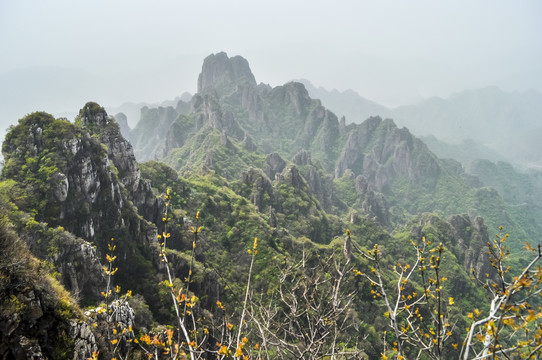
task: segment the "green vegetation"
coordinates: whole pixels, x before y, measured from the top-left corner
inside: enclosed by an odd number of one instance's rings
[[[68,335],[70,330],[70,321],[83,318],[82,313],[77,304],[57,280],[46,272],[42,267],[39,260],[32,255],[23,241],[13,232],[11,224],[3,208],[0,215],[0,251],[2,255],[0,259],[0,321],[8,326],[0,339],[4,347],[7,346],[7,350],[3,350],[3,354],[7,358],[15,357],[14,350],[7,345],[17,340],[19,335],[24,335],[38,343],[44,355],[50,358],[61,359],[73,359],[73,352],[74,340]]]
[[[42,312],[50,312],[59,334],[52,343],[40,345],[50,358],[69,358],[74,344],[67,324],[73,319],[91,324],[100,353],[88,354],[94,358],[150,356],[156,358],[201,358],[204,354],[221,358],[417,358],[451,359],[467,353],[497,352],[505,346],[537,355],[537,337],[518,332],[538,327],[538,300],[519,302],[524,295],[538,294],[539,273],[529,262],[534,255],[522,246],[540,232],[536,204],[528,201],[527,187],[538,195],[537,174],[518,176],[505,166],[480,165],[478,172],[491,175],[475,179],[454,162],[437,159],[422,142],[388,119],[372,118],[360,125],[339,126],[336,116],[309,97],[302,85],[291,83],[275,88],[254,85],[246,73],[236,85],[220,83],[220,89],[195,95],[188,114],[180,114],[174,108],[148,109],[134,134],[139,149],[163,160],[138,164],[115,123],[97,103],[87,103],[73,124],[44,113],[31,113],[10,129],[2,148],[5,160],[0,181],[0,207],[6,257],[0,260],[2,317],[17,316],[23,333],[32,333],[32,317],[41,318],[28,292],[40,297]],[[502,223],[512,236],[504,241],[491,242],[493,230]],[[115,314],[128,313],[135,309],[134,324],[120,321]],[[499,318],[498,322],[480,322],[490,311]],[[83,316],[77,304],[87,305],[88,317]],[[490,304],[508,304],[498,313]],[[517,271],[504,272],[504,262]],[[474,344],[476,336],[489,340]],[[480,284],[497,289],[486,292]],[[526,267],[529,271],[515,278]]]

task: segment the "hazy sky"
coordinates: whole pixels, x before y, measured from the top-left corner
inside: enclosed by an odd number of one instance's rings
[[[257,81],[277,85],[298,78],[307,78],[315,85],[338,90],[352,89],[365,97],[388,106],[396,106],[434,95],[445,97],[454,92],[494,85],[507,91],[535,89],[542,92],[542,0],[438,0],[388,1],[384,0],[300,1],[219,0],[215,1],[127,0],[0,0],[0,113],[2,126],[31,111],[42,110],[51,112],[76,111],[89,99],[111,107],[127,101],[158,102],[174,98],[186,91],[194,92],[203,57],[221,51],[245,57],[249,62]]]

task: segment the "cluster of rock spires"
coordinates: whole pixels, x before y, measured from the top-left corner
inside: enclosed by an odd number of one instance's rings
[[[420,140],[411,135],[406,128],[400,129],[390,120],[373,117],[358,125],[352,124],[346,126],[344,118],[340,120],[317,100],[311,99],[303,84],[294,82],[272,88],[268,85],[257,84],[247,61],[239,56],[229,58],[225,52],[211,55],[205,59],[198,81],[198,92],[188,104],[181,100],[176,108],[143,109],[140,122],[129,134],[134,141],[135,152],[140,161],[152,159],[164,161],[178,170],[190,168],[213,170],[230,180],[238,179],[246,167],[254,166],[243,159],[231,141],[242,147],[242,151],[257,154],[269,154],[266,161],[271,170],[266,170],[267,181],[274,182],[276,172],[273,168],[289,159],[294,166],[299,167],[312,193],[327,212],[333,212],[344,207],[333,192],[333,180],[346,176],[356,179],[356,191],[362,199],[360,203],[363,212],[385,226],[391,226],[392,218],[384,194],[390,191],[392,181],[397,178],[403,178],[412,183],[419,183],[431,190],[442,169],[436,158]],[[236,171],[224,172],[224,163],[216,160],[221,147],[230,147],[230,156],[243,165]],[[211,135],[214,129],[221,135],[221,143],[205,142],[205,137]],[[182,150],[183,162],[178,160],[181,153],[177,150]]]

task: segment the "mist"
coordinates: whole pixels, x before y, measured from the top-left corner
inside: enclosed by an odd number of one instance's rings
[[[538,1],[435,1],[399,2],[386,1],[298,2],[209,1],[195,2],[163,1],[150,3],[139,1],[8,1],[0,2],[0,128],[4,129],[29,112],[41,110],[56,114],[77,112],[87,101],[95,101],[107,107],[118,107],[126,102],[158,103],[176,98],[185,92],[194,93],[202,62],[207,55],[221,51],[245,57],[249,62],[257,81],[277,85],[299,78],[307,79],[317,86],[341,90],[352,89],[364,97],[389,107],[410,104],[432,96],[446,97],[461,90],[495,86],[505,91],[542,90],[542,4]],[[132,125],[138,119],[128,119]]]

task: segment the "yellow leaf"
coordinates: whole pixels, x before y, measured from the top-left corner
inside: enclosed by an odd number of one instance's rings
[[[529,313],[526,318],[526,321],[529,322],[530,322],[536,319],[537,317],[534,310],[528,310],[528,314]]]

